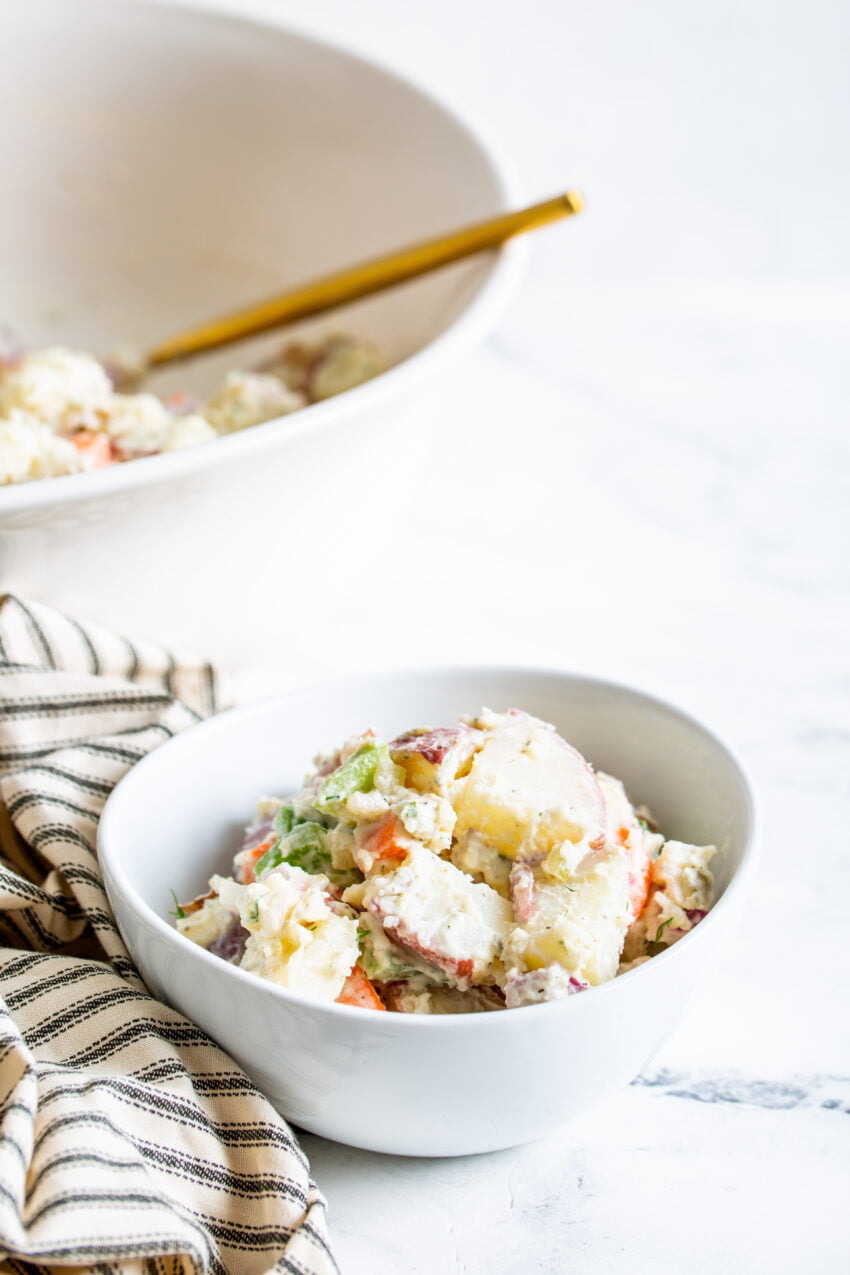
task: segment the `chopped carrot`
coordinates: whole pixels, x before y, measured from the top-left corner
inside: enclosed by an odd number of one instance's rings
[[[338,1003],[350,1005],[356,1007],[385,1011],[385,1007],[373,985],[359,964],[355,964],[347,977],[340,995],[336,998]]]
[[[645,907],[650,889],[652,866],[650,856],[641,843],[638,849],[631,845],[627,847],[629,865],[629,889],[632,920],[636,920]]]
[[[72,436],[70,440],[83,459],[87,469],[98,469],[113,464],[115,460],[115,455],[110,440],[104,435],[88,430],[79,430]]]
[[[388,861],[402,862],[407,856],[407,850],[397,842],[396,838],[399,830],[399,820],[395,815],[390,813],[379,821],[367,834],[363,840],[362,847],[372,858],[373,863]]]
[[[255,868],[258,861],[273,845],[275,838],[271,838],[250,849],[245,859],[238,865],[237,874],[237,881],[241,884],[245,885],[253,883],[256,879]]]
[[[651,860],[644,846],[643,837],[634,834],[639,830],[622,825],[617,831],[617,841],[626,849],[629,873],[629,892],[631,920],[636,920],[646,904],[649,892],[651,879]]]
[[[197,401],[194,396],[185,391],[176,391],[162,398],[163,405],[173,412],[178,413],[182,411],[189,411],[195,403]]]

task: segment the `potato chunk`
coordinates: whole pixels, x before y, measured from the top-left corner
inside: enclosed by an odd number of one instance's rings
[[[455,836],[461,846],[468,834],[491,845],[497,853],[506,857],[539,860],[564,841],[574,843],[586,840],[591,848],[602,844],[606,830],[605,802],[590,765],[557,735],[553,728],[525,714],[511,713],[502,715],[488,714],[485,742],[474,758],[469,774],[452,785],[451,800],[457,812]]]
[[[590,854],[569,886],[537,873],[533,893],[533,906],[529,920],[513,930],[505,946],[505,961],[508,966],[523,971],[540,969],[558,963],[578,980],[595,986],[616,974],[630,917],[628,860],[624,848],[607,846]]]
[[[391,759],[404,770],[406,785],[421,793],[446,794],[449,786],[464,769],[485,738],[482,733],[464,724],[456,726],[412,731],[394,740],[389,746]]]
[[[405,861],[391,871],[376,874],[368,879],[363,894],[364,905],[381,923],[386,934],[398,944],[445,973],[455,986],[464,987],[477,983],[497,984],[502,976],[501,956],[503,944],[513,922],[511,904],[485,884],[477,884],[451,864],[413,843]]]

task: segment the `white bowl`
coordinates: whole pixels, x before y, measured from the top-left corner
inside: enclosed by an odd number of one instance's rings
[[[37,4],[0,6],[0,43],[11,55],[0,82],[0,112],[14,123],[4,140],[4,165],[12,178],[0,208],[0,274],[3,278],[2,320],[16,327],[29,346],[62,343],[103,352],[126,340],[145,347],[172,331],[357,260],[521,203],[519,186],[491,142],[446,105],[399,76],[340,48],[270,25],[192,10],[105,0],[40,0]],[[204,446],[86,474],[0,488],[0,578],[3,584],[119,628],[198,649],[228,664],[277,646],[292,595],[310,593],[312,611],[336,604],[346,582],[336,575],[333,593],[315,588],[316,564],[330,559],[351,525],[352,507],[388,518],[427,439],[428,397],[448,366],[491,330],[517,276],[525,247],[515,244],[344,310],[310,329],[345,329],[375,339],[394,366],[374,382],[285,418]],[[229,367],[248,366],[282,338],[279,334],[166,374],[160,387],[208,389]],[[245,627],[262,595],[265,624]]]
[[[742,769],[726,747],[697,722],[667,704],[622,686],[567,673],[513,669],[457,669],[384,674],[304,689],[214,718],[166,743],[128,773],[107,803],[100,823],[99,852],[109,896],[129,949],[150,988],[204,1028],[241,1064],[281,1112],[301,1127],[358,1147],[406,1155],[456,1155],[493,1150],[539,1137],[634,1077],[671,1028],[701,973],[724,948],[751,862],[755,831],[754,797]],[[258,796],[296,791],[314,754],[371,723],[385,739],[414,724],[443,724],[485,705],[501,711],[514,704],[553,722],[594,764],[623,779],[634,798],[649,803],[667,836],[716,845],[716,902],[704,922],[666,952],[612,982],[562,1001],[494,1013],[436,1017],[380,1013],[316,1001],[275,986],[224,962],[178,934],[170,922],[171,894],[189,898],[203,890],[212,871],[228,871],[234,847]]]

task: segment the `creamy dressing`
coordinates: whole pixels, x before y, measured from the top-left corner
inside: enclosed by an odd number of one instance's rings
[[[106,368],[90,354],[56,347],[0,359],[0,485],[91,471],[134,459],[194,446],[275,419],[370,379],[384,369],[379,353],[371,343],[353,337],[334,335],[310,344],[290,342],[262,371],[233,371],[206,401],[195,405],[190,395],[180,394],[161,399],[152,393],[118,393]]]
[[[712,902],[711,848],[664,840],[638,813],[620,781],[594,769],[547,724],[522,712],[483,712],[453,727],[419,728],[385,745],[370,731],[352,737],[330,756],[319,758],[300,793],[281,801],[265,797],[235,859],[235,877],[213,877],[210,896],[176,921],[181,933],[262,977],[319,998],[407,1013],[483,1012],[565,998],[611,979],[673,944],[702,919]]]

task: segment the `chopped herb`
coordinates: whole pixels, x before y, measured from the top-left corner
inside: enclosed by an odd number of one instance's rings
[[[655,941],[656,943],[660,941],[660,936],[665,928],[672,923],[674,917],[670,916],[658,926],[655,936]]]
[[[645,831],[650,831],[650,827],[648,822],[642,817],[638,817],[638,822],[641,828]]]
[[[259,919],[259,901],[255,901],[251,909],[248,914],[248,919],[252,922],[257,923]]]
[[[357,935],[358,942],[361,946],[365,940],[369,935],[369,930],[363,927],[358,927],[356,931]]]
[[[188,915],[184,908],[180,904],[175,892],[172,888],[170,891],[176,908],[168,914],[175,916],[178,919],[183,919]]]

